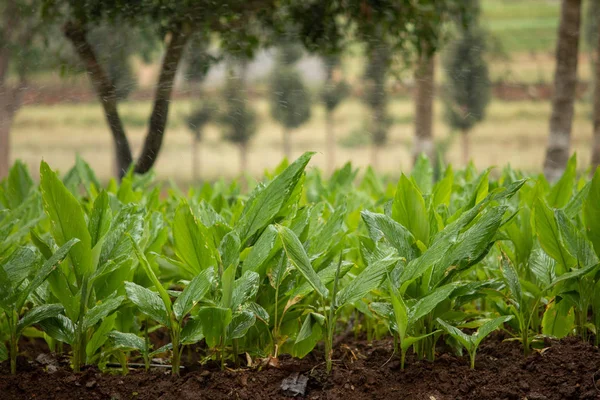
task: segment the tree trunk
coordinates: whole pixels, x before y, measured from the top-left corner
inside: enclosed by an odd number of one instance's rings
[[[199,155],[200,148],[199,143],[200,145],[200,135],[194,133],[192,143],[192,179],[194,183],[198,182],[200,177],[201,168],[200,163],[200,153]]]
[[[291,139],[291,133],[289,129],[284,127],[283,132],[283,149],[284,157],[286,157],[288,161],[292,162],[291,158],[292,154]]]
[[[148,172],[154,164],[161,148],[167,121],[173,86],[177,70],[184,53],[185,48],[191,33],[181,28],[171,33],[171,37],[162,63],[161,70],[155,94],[153,110],[150,117],[148,131],[142,152],[137,162],[135,172],[142,174]]]
[[[463,165],[466,167],[469,163],[470,159],[470,136],[468,130],[462,130],[461,133],[462,156]]]
[[[576,91],[579,39],[581,12],[581,0],[562,0],[561,15],[556,52],[556,67],[554,79],[554,92],[552,98],[552,109],[550,121],[550,129],[544,165],[544,173],[549,181],[555,181],[561,176],[568,162],[570,149],[570,140],[574,110],[574,103]]]
[[[593,122],[593,138],[592,142],[591,169],[592,175],[600,165],[600,20],[597,24],[598,30],[598,39],[596,51],[596,57],[594,71],[595,75],[594,84]]]
[[[329,174],[331,174],[334,172],[336,163],[336,141],[334,128],[333,123],[333,118],[331,110],[326,110],[325,120],[326,126],[326,137],[327,169],[326,169]]]
[[[433,104],[435,84],[434,80],[435,72],[434,67],[435,61],[433,55],[422,54],[415,70],[415,83],[416,87],[415,100],[415,142],[413,152],[413,163],[415,163],[420,154],[424,153],[433,163],[435,160],[435,155],[433,139],[433,120],[434,104]]]
[[[98,61],[93,49],[87,40],[85,28],[79,23],[75,21],[68,21],[63,28],[66,37],[70,40],[90,77],[93,87],[102,104],[105,116],[113,137],[119,170],[121,178],[133,162],[132,152],[117,108],[116,88]],[[161,147],[168,116],[169,106],[176,72],[184,52],[185,46],[191,33],[181,28],[172,33],[162,64],[154,99],[154,103],[142,152],[136,164],[135,172],[142,174],[148,172],[155,162]]]
[[[88,41],[86,37],[87,31],[81,24],[73,21],[68,21],[63,27],[65,35],[71,42],[75,50],[85,67],[97,96],[100,100],[105,116],[108,125],[111,131],[113,138],[117,166],[120,178],[124,176],[133,161],[131,149],[117,108],[117,96],[116,89],[107,74],[99,63],[93,49]]]

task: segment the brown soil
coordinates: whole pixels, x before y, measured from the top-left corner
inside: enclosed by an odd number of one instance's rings
[[[555,399],[600,399],[600,387],[595,386],[600,377],[600,352],[598,348],[573,338],[557,341],[548,341],[545,349],[523,358],[518,342],[502,342],[502,337],[497,335],[484,343],[478,352],[476,370],[469,370],[466,357],[456,357],[445,352],[439,355],[436,362],[418,361],[409,356],[405,372],[400,370],[397,357],[389,360],[392,348],[391,341],[381,341],[370,344],[362,340],[340,346],[336,353],[337,360],[331,375],[327,376],[318,353],[301,360],[282,357],[279,367],[260,370],[246,368],[221,371],[215,366],[192,366],[178,378],[171,377],[168,372],[155,370],[149,372],[133,371],[125,376],[100,373],[96,368],[88,368],[78,375],[69,371],[66,360],[60,359],[58,369],[52,373],[46,372],[42,364],[24,357],[19,358],[20,372],[15,376],[9,376],[7,363],[0,364],[0,400],[43,399],[268,399],[288,398],[281,388],[282,381],[294,373],[309,378],[305,399],[422,399],[426,400],[459,399],[526,399],[530,400]],[[31,347],[25,346],[25,352],[30,354]]]

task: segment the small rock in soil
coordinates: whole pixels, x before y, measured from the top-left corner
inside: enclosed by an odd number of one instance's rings
[[[288,395],[293,397],[300,396],[304,396],[306,389],[308,381],[307,377],[296,372],[292,374],[283,380],[281,384],[281,389]]]

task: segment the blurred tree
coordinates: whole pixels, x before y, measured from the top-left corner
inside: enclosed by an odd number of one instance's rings
[[[198,92],[200,100],[194,105],[194,109],[186,119],[187,126],[192,134],[192,178],[194,182],[198,181],[201,175],[200,144],[205,126],[216,118],[218,113],[218,105],[213,101],[204,98],[201,87]],[[201,84],[205,79],[212,63],[216,61],[215,57],[208,52],[208,41],[197,33],[191,40],[186,56],[187,65],[186,74],[186,79],[191,82],[195,82]]]
[[[41,20],[41,6],[34,0],[11,0],[0,2],[0,180],[8,175],[10,159],[10,129],[18,111],[22,106],[23,94],[27,86],[28,73],[36,68],[36,61],[37,56],[49,29]]]
[[[552,98],[552,107],[549,133],[544,164],[544,173],[550,181],[556,181],[562,174],[569,158],[572,123],[574,112],[574,104],[577,82],[577,73],[581,12],[581,0],[562,0],[561,13],[556,52],[556,67],[554,79],[554,90]]]
[[[322,57],[326,74],[324,87],[321,92],[321,99],[325,108],[326,132],[326,137],[327,171],[332,174],[335,168],[335,159],[336,143],[334,127],[333,114],[335,110],[344,99],[349,94],[350,88],[347,82],[342,78],[340,67],[340,56],[333,54]]]
[[[424,37],[418,44],[414,69],[415,93],[415,114],[413,158],[413,164],[417,161],[420,154],[425,154],[434,163],[436,159],[433,126],[435,86],[435,60],[440,48],[450,35],[446,34],[449,30],[446,23],[452,20],[463,30],[473,23],[477,23],[479,13],[479,0],[464,0],[462,6],[462,12],[456,12],[456,7],[449,7],[448,2],[440,1],[417,15],[415,25],[418,37]],[[427,32],[428,29],[436,30],[428,36]],[[433,36],[438,39],[432,42],[429,36]]]
[[[486,49],[486,38],[483,30],[475,24],[460,28],[455,40],[450,43],[444,58],[444,68],[447,74],[446,90],[444,95],[445,111],[446,120],[451,127],[460,131],[462,140],[462,156],[464,165],[468,164],[470,157],[470,143],[469,133],[473,126],[484,118],[486,109],[490,99],[490,82],[487,64],[484,56]]]
[[[238,145],[240,153],[240,160],[239,164],[242,183],[245,187],[245,176],[248,166],[247,158],[249,141],[256,132],[257,126],[256,117],[256,113],[249,104],[246,86],[246,79],[247,59],[238,60],[230,61],[228,76],[224,89],[224,104],[221,116],[221,122],[224,128],[223,135],[226,140]]]
[[[364,86],[363,101],[370,109],[370,120],[367,125],[371,136],[371,165],[377,169],[380,148],[384,146],[387,141],[389,128],[391,125],[391,119],[388,114],[388,96],[386,84],[391,61],[390,47],[382,40],[373,39],[367,46],[367,60],[366,69],[364,73]]]
[[[600,164],[600,3],[596,0],[588,0],[587,3],[584,22],[584,37],[586,45],[590,52],[590,61],[592,66],[593,106],[592,110],[593,128],[593,134],[591,154],[591,173],[593,173]]]
[[[293,65],[302,57],[302,45],[293,39],[291,34],[286,34],[279,44],[274,68],[272,72],[270,87],[271,116],[283,126],[283,154],[288,160],[292,158],[291,131],[306,123],[311,118],[311,99],[300,74]]]

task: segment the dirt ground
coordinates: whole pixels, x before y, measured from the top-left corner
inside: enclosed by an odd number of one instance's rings
[[[401,372],[398,358],[391,357],[392,343],[388,339],[370,344],[365,341],[351,341],[338,347],[335,356],[336,361],[331,375],[326,375],[320,352],[316,352],[301,360],[282,357],[278,368],[266,367],[260,370],[244,367],[222,371],[215,365],[187,364],[180,378],[174,378],[165,370],[154,369],[147,373],[133,370],[126,376],[102,373],[91,366],[78,374],[70,372],[66,359],[33,354],[37,349],[25,347],[24,356],[19,359],[19,373],[15,376],[9,376],[7,363],[0,364],[0,396],[1,400],[44,399],[164,399],[277,399],[292,398],[295,392],[282,390],[282,382],[307,380],[304,399],[414,399],[421,400],[466,399],[524,399],[533,400],[600,399],[600,389],[596,383],[600,378],[600,352],[598,348],[573,338],[557,341],[547,341],[545,348],[524,358],[517,342],[503,340],[502,335],[496,335],[483,343],[477,355],[476,370],[469,370],[467,358],[454,356],[445,351],[441,352],[434,363],[416,360],[410,355],[405,370]]]

